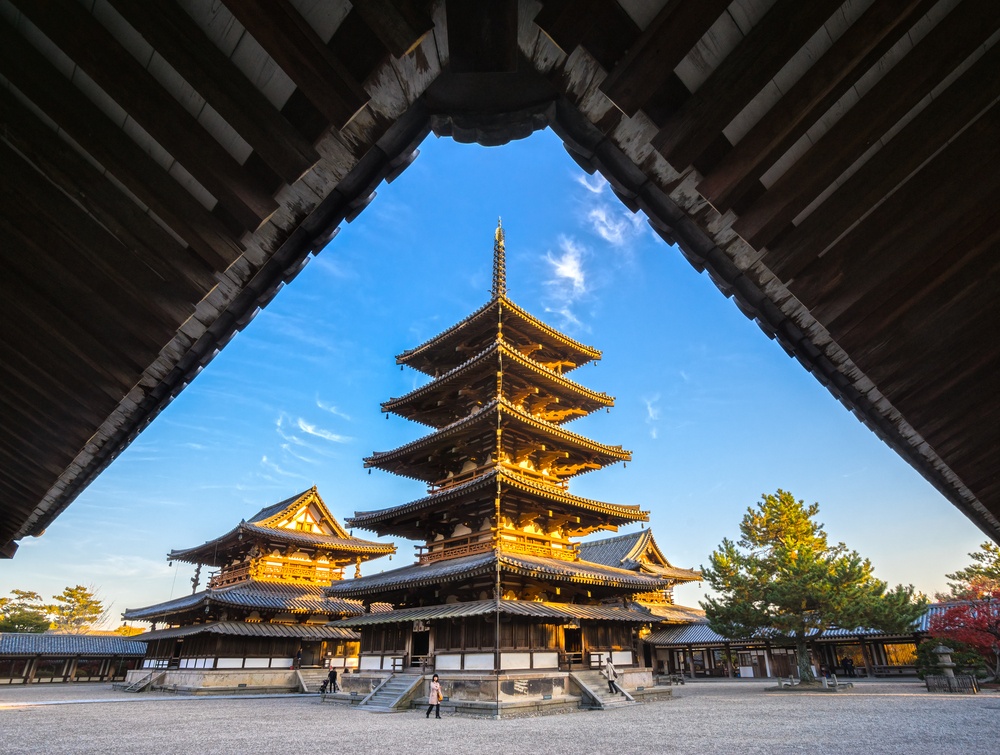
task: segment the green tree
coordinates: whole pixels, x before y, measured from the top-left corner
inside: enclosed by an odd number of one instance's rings
[[[808,506],[780,488],[775,495],[763,495],[756,508],[749,508],[740,525],[741,537],[736,543],[726,538],[710,557],[710,567],[701,569],[705,578],[718,596],[702,602],[710,627],[722,635],[735,638],[770,634],[792,638],[796,645],[800,680],[807,682],[815,680],[806,643],[831,627],[866,628],[895,633],[908,632],[927,605],[926,598],[901,585],[889,591],[886,584],[873,576],[871,563],[841,543],[830,546],[822,525],[814,521],[820,509],[817,503]]]
[[[979,550],[969,554],[973,562],[970,566],[944,576],[951,581],[948,583],[951,590],[951,595],[938,595],[938,598],[943,600],[967,598],[973,585],[988,592],[1000,590],[1000,545],[987,541],[980,545]]]
[[[46,631],[50,627],[50,622],[44,607],[41,603],[41,597],[37,592],[18,590],[11,590],[12,598],[0,598],[0,632],[18,632],[41,633]]]
[[[66,587],[60,595],[52,596],[56,603],[46,607],[53,618],[53,627],[55,631],[77,634],[85,633],[95,624],[99,622],[105,617],[106,611],[93,588],[88,588],[81,585],[73,587]]]

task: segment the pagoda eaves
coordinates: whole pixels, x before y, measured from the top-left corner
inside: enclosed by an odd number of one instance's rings
[[[382,410],[437,428],[443,427],[468,415],[475,406],[483,388],[493,387],[506,399],[532,416],[556,424],[561,424],[614,405],[614,398],[604,393],[593,391],[551,370],[508,344],[501,336],[480,352],[441,376],[401,397],[392,399],[381,405]],[[497,374],[502,371],[503,379],[497,386]]]
[[[507,341],[519,350],[528,350],[529,344],[536,347],[533,352],[535,360],[564,374],[582,365],[601,358],[601,351],[578,342],[547,325],[503,295],[488,302],[466,318],[421,345],[397,355],[396,362],[432,376],[451,370],[482,350],[494,339],[499,327]]]
[[[502,430],[499,446],[505,462],[515,467],[529,459],[537,477],[560,485],[570,477],[622,461],[631,461],[631,452],[617,446],[603,445],[554,424],[531,416],[505,399],[496,398],[477,411],[435,432],[390,451],[375,453],[363,460],[366,467],[376,467],[399,475],[421,480],[436,486],[444,485],[465,474],[485,471],[495,463],[489,458],[498,447],[497,428]],[[472,469],[462,469],[472,463]]]

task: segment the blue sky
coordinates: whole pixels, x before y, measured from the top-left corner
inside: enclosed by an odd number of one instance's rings
[[[0,573],[0,594],[27,588],[47,597],[77,583],[96,586],[116,624],[122,611],[190,593],[193,565],[167,565],[165,553],[212,539],[261,508],[314,485],[338,519],[422,497],[421,483],[362,468],[362,457],[424,435],[427,428],[378,411],[380,402],[407,392],[427,378],[394,364],[394,356],[449,327],[489,299],[493,230],[502,215],[507,240],[508,294],[521,306],[577,339],[604,351],[601,363],[574,371],[574,380],[617,397],[614,409],[572,422],[573,431],[633,450],[633,462],[581,476],[570,487],[575,494],[647,508],[657,543],[676,566],[699,567],[724,537],[737,537],[740,517],[765,494],[782,487],[807,502],[818,501],[827,533],[872,560],[877,576],[892,583],[912,583],[929,594],[945,588],[944,573],[963,567],[984,535],[854,417],[681,256],[653,233],[641,214],[630,215],[598,176],[587,176],[569,158],[556,136],[547,130],[501,148],[487,148],[428,137],[413,165],[391,185],[380,185],[375,201],[302,271],[111,466],[37,539],[27,538]],[[398,555],[366,564],[365,574],[412,563],[413,544],[397,539]],[[705,591],[693,585],[677,589],[677,601],[694,606]]]

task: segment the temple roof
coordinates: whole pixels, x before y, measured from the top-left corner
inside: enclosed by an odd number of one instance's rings
[[[420,345],[397,355],[395,361],[431,375],[441,370],[448,370],[465,360],[456,356],[456,347],[471,341],[482,340],[484,335],[497,330],[497,324],[502,322],[504,327],[523,331],[555,353],[566,362],[564,372],[601,357],[601,351],[580,343],[542,322],[503,295],[493,299],[456,324]]]
[[[335,622],[333,626],[357,628],[382,624],[459,618],[492,614],[498,610],[501,614],[562,621],[577,619],[647,623],[657,620],[644,611],[612,605],[591,605],[529,601],[503,600],[481,600],[399,609],[387,612],[369,613]]]
[[[633,505],[614,504],[576,496],[554,486],[536,482],[506,467],[496,466],[486,472],[465,482],[405,504],[374,511],[360,511],[346,521],[352,526],[377,532],[381,534],[391,531],[405,537],[420,535],[422,531],[415,528],[408,532],[400,529],[401,523],[411,522],[415,524],[428,512],[451,506],[458,501],[486,490],[496,490],[497,479],[505,486],[528,493],[549,504],[559,504],[574,510],[582,510],[604,518],[609,525],[617,526],[637,521],[648,521],[648,513]],[[614,565],[607,562],[589,558],[585,560]]]
[[[600,408],[614,406],[614,398],[604,393],[593,391],[552,371],[537,361],[523,354],[501,338],[497,338],[478,353],[443,375],[401,397],[391,399],[381,405],[382,410],[435,427],[442,427],[461,418],[468,410],[465,402],[458,400],[442,400],[468,381],[486,378],[492,383],[491,397],[496,394],[496,374],[501,370],[497,363],[502,363],[505,390],[503,395],[510,399],[510,382],[508,376],[520,377],[530,384],[542,386],[548,394],[561,400],[557,407],[565,406],[567,416],[549,421],[562,423],[586,415]]]
[[[701,580],[701,572],[697,570],[680,568],[672,566],[657,545],[650,530],[641,530],[636,532],[580,543],[578,547],[582,559],[611,566],[653,574],[671,579],[677,582]]]
[[[146,647],[138,637],[128,638],[118,635],[58,634],[48,632],[40,633],[17,633],[5,632],[0,634],[0,656],[53,656],[57,657],[74,656],[90,657],[113,656],[144,656]]]
[[[532,417],[501,397],[485,405],[482,409],[437,431],[390,451],[374,453],[363,460],[366,467],[378,467],[400,475],[431,482],[439,480],[443,475],[439,466],[428,462],[428,457],[455,446],[451,441],[465,433],[483,428],[490,432],[497,426],[497,414],[507,421],[505,438],[511,428],[520,428],[534,435],[552,440],[552,446],[567,452],[576,452],[590,469],[631,459],[631,453],[620,446],[604,445],[545,421]],[[484,450],[470,448],[469,452]]]
[[[225,621],[174,627],[151,631],[135,637],[138,642],[149,642],[201,634],[211,634],[233,636],[279,638],[297,638],[309,640],[343,639],[348,640],[358,640],[358,634],[345,627],[315,624]]]
[[[535,578],[548,582],[567,582],[579,584],[600,585],[616,589],[644,592],[664,589],[670,585],[667,581],[635,572],[582,561],[571,561],[533,556],[489,552],[481,554],[412,565],[385,572],[336,583],[325,589],[328,595],[340,597],[359,597],[397,589],[427,586],[459,581],[463,582],[480,575],[495,573],[498,560],[501,573]]]
[[[234,551],[249,550],[255,541],[264,538],[270,542],[287,544],[309,549],[330,551],[341,556],[369,558],[395,553],[394,544],[369,541],[351,537],[330,513],[315,487],[263,508],[247,520],[242,521],[230,531],[201,545],[172,551],[167,555],[167,559],[219,567],[230,560]],[[294,528],[293,516],[309,507],[316,513],[316,521],[309,526],[321,531],[311,533]]]
[[[171,616],[189,613],[204,606],[214,605],[252,610],[265,610],[304,614],[321,614],[332,615],[361,613],[363,609],[359,603],[346,599],[326,597],[323,586],[311,584],[291,584],[251,580],[231,586],[204,590],[197,593],[150,606],[134,609],[126,609],[122,616],[127,620],[159,621]]]

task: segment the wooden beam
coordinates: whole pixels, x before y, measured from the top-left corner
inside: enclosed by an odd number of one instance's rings
[[[18,271],[44,295],[43,299],[62,302],[72,317],[78,318],[85,326],[103,329],[107,339],[117,332],[122,344],[130,344],[135,351],[135,359],[145,360],[147,366],[162,347],[166,336],[156,324],[152,323],[132,296],[123,294],[111,281],[92,271],[86,270],[86,263],[76,263],[71,259],[75,251],[71,248],[62,251],[51,248],[67,244],[64,238],[53,232],[45,222],[29,217],[21,217],[16,226],[0,215],[0,231],[4,234],[5,242],[0,248],[0,256],[11,271]],[[30,213],[30,206],[12,205]],[[50,253],[58,255],[59,262],[50,257]],[[69,269],[61,263],[68,259]]]
[[[369,96],[350,75],[308,24],[290,4],[270,2],[266,0],[225,0],[226,7],[303,92],[318,110],[339,130],[347,125],[368,102]]]
[[[449,69],[451,73],[477,73],[498,72],[511,73],[517,71],[519,55],[517,36],[518,32],[518,0],[501,0],[497,2],[477,3],[452,2],[446,4],[449,58]]]
[[[898,187],[931,156],[957,134],[1000,94],[1000,46],[994,46],[956,80],[823,202],[816,210],[769,248],[765,261],[771,271],[783,279],[792,278],[812,260],[826,250],[860,218]]]
[[[801,271],[788,288],[830,329],[862,296],[886,285],[893,276],[910,274],[907,268],[936,257],[941,246],[983,212],[984,200],[1000,195],[1000,171],[982,160],[982,155],[995,148],[997,135],[1000,131],[1000,103],[984,114],[823,256]],[[962,191],[969,184],[976,186],[976,192]]]
[[[153,138],[223,205],[244,228],[255,231],[279,208],[268,190],[225,150],[100,23],[75,0],[11,0],[15,5],[55,44],[79,66]]]
[[[631,118],[643,107],[653,92],[664,86],[674,70],[730,4],[731,0],[703,0],[694,3],[683,0],[669,0],[599,87],[618,109]]]
[[[919,322],[933,322],[934,315],[927,311],[927,307],[938,307],[965,295],[966,288],[989,276],[989,269],[984,267],[990,260],[995,249],[1000,248],[1000,211],[985,212],[978,220],[963,225],[960,231],[950,233],[947,238],[930,244],[935,251],[916,271],[905,270],[905,278],[892,294],[883,290],[870,294],[837,322],[833,336],[848,352],[863,349],[866,343],[889,340],[893,334],[913,332]]]
[[[434,27],[433,21],[428,13],[412,0],[353,0],[352,6],[394,57],[401,58],[413,51]]]
[[[824,191],[876,141],[881,137],[994,32],[1000,25],[1000,18],[994,0],[966,0],[956,7],[881,79],[838,121],[764,194],[749,207],[733,225],[733,229],[757,249],[766,246],[806,207]]]
[[[0,70],[21,92],[31,92],[32,103],[56,122],[75,142],[142,201],[215,270],[223,270],[242,254],[243,247],[228,229],[170,176],[141,148],[127,136],[29,44],[4,22],[0,20]]]
[[[2,137],[58,188],[86,211],[122,244],[129,249],[158,275],[184,286],[185,294],[199,299],[215,286],[215,279],[208,267],[189,249],[180,244],[104,175],[5,90],[0,90],[0,122],[3,128]]]
[[[597,62],[607,70],[611,70],[640,35],[640,29],[615,0],[548,0],[535,18],[535,24],[567,55],[572,54],[576,47],[582,45]]]
[[[814,0],[805,4],[799,0],[778,0],[761,20],[720,64],[697,90],[666,122],[650,143],[676,168],[681,170],[694,163],[731,122],[823,24],[841,4],[841,0]]]
[[[0,172],[3,176],[0,188],[14,225],[31,224],[23,233],[34,239],[40,231],[54,244],[46,250],[50,258],[61,261],[84,281],[99,281],[99,286],[114,285],[118,299],[129,301],[134,308],[130,313],[131,317],[152,327],[154,331],[169,339],[194,310],[195,303],[190,300],[190,292],[173,280],[166,280],[147,265],[42,176],[5,144],[0,141]]]
[[[172,3],[151,3],[140,0],[109,0],[122,15],[191,86],[200,94],[253,149],[256,154],[286,183],[294,183],[312,168],[320,159],[319,153],[271,104],[238,68],[208,39],[194,21],[179,6]]]
[[[892,0],[873,4],[735,145],[698,185],[698,191],[720,212],[725,212],[750,191],[764,172],[780,158],[823,114],[827,112],[854,83],[867,70],[910,29],[915,19],[921,17],[936,0]]]

